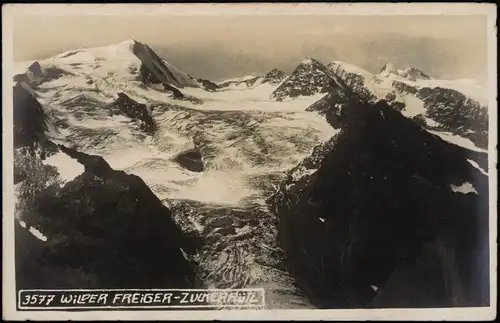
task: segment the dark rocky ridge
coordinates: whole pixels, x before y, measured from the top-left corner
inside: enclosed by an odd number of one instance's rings
[[[155,79],[159,80],[161,83],[165,83],[173,85],[181,88],[184,86],[175,76],[168,68],[163,62],[163,60],[148,46],[135,41],[132,47],[133,54],[137,56],[141,61],[147,71],[153,75]],[[143,68],[141,65],[141,71]]]
[[[298,65],[289,77],[271,94],[270,98],[278,101],[282,101],[287,98],[295,98],[301,96],[309,96],[321,93],[327,93],[331,88],[334,82],[331,77],[330,73],[326,67],[316,60],[312,59],[307,59]]]
[[[17,82],[13,88],[13,115],[14,137],[14,146],[15,148],[32,145],[36,142],[45,142],[47,139],[44,133],[48,130],[46,116],[43,107],[27,88],[27,85]]]
[[[221,89],[231,86],[238,86],[242,84],[245,84],[245,86],[250,87],[254,85],[258,80],[262,79],[262,77],[261,76],[257,76],[245,80],[237,81],[232,80],[228,81],[218,84],[218,88]]]
[[[488,283],[488,178],[467,162],[471,152],[448,143],[427,132],[414,122],[404,117],[384,102],[373,104],[353,100],[346,102],[342,109],[335,109],[337,117],[327,117],[332,126],[341,128],[341,132],[326,143],[315,148],[312,155],[288,173],[288,177],[267,201],[278,218],[278,240],[286,255],[289,268],[297,283],[317,306],[322,308],[471,306],[488,305],[489,288]],[[478,193],[454,193],[449,187],[450,183],[458,186],[464,182],[471,182]],[[411,279],[424,276],[424,280],[412,285]],[[372,285],[379,288],[376,293]]]
[[[174,99],[178,100],[189,101],[195,104],[201,104],[202,102],[200,99],[190,96],[185,95],[178,89],[174,86],[168,83],[164,82],[160,79],[155,76],[143,63],[139,70],[139,77],[142,82],[147,86],[154,84],[161,84],[165,92],[170,93]],[[203,80],[202,84],[206,87],[207,91],[214,91],[211,81]]]
[[[120,92],[117,99],[112,104],[117,107],[121,113],[130,118],[140,123],[140,129],[151,135],[155,134],[156,128],[156,124],[147,108],[148,107],[144,104],[139,103],[132,99],[124,93]]]
[[[396,90],[402,93],[408,93],[423,101],[426,111],[425,116],[439,123],[442,130],[450,131],[461,136],[469,139],[475,143],[478,147],[487,148],[488,144],[488,108],[479,104],[478,102],[467,97],[463,94],[452,89],[438,87],[434,88],[425,87],[419,88],[414,87],[402,82],[395,81],[393,84]]]
[[[328,70],[337,77],[337,80],[342,80],[357,96],[362,98],[367,101],[376,101],[378,100],[374,94],[366,87],[365,80],[364,76],[351,71],[346,70],[342,65],[337,62],[332,62],[327,65]]]
[[[213,82],[209,80],[204,79],[196,78],[197,81],[202,84],[203,88],[208,91],[213,92],[215,92],[216,91],[218,86]]]
[[[36,95],[26,83],[16,83],[13,89],[13,145],[15,150],[20,148],[27,149],[29,155],[33,157],[36,155],[42,159],[51,154],[57,151],[57,147],[47,139],[46,133],[48,130],[48,119],[43,107],[37,100]],[[18,181],[24,177],[23,171],[15,163],[14,172]]]
[[[145,85],[158,84],[162,84],[166,92],[171,92],[174,99],[182,99],[185,97],[184,96],[180,90],[169,84],[164,82],[153,74],[150,69],[147,68],[146,65],[142,64],[139,70],[139,75],[141,79],[141,80]]]
[[[82,153],[70,148],[59,146],[61,150],[85,166],[85,172],[61,187],[49,187],[38,194],[32,208],[22,215],[27,227],[34,227],[48,237],[47,241],[42,241],[35,238],[20,226],[16,226],[16,262],[18,273],[16,281],[19,288],[194,288],[199,287],[193,270],[182,254],[181,248],[190,249],[192,244],[173,220],[170,210],[163,205],[144,182],[136,176],[113,170],[102,157]]]

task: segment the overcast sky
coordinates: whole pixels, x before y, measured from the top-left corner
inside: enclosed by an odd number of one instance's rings
[[[17,17],[14,21],[14,56],[16,61],[43,59],[70,49],[106,45],[132,38],[149,45],[163,58],[192,75],[217,81],[231,77],[252,74],[263,74],[275,67],[290,73],[304,57],[313,57],[324,63],[334,60],[343,60],[377,73],[385,62],[391,62],[402,68],[412,65],[435,77],[448,79],[463,78],[473,78],[487,84],[487,33],[485,16],[322,16],[314,15],[292,16],[144,16],[56,16],[38,15]]]

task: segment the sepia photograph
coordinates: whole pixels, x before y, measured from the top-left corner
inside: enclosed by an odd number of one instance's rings
[[[299,319],[312,320],[494,320],[496,316],[497,216],[497,101],[496,5],[467,3],[431,4],[268,4],[10,4],[2,7],[3,103],[3,318],[9,320],[184,320]]]

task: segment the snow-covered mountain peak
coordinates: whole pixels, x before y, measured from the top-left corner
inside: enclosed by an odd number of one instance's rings
[[[397,68],[394,64],[390,63],[386,63],[382,68],[379,74],[380,76],[387,77],[395,76],[398,77],[413,81],[422,80],[428,80],[432,78],[420,70],[413,67],[409,66],[403,69]]]
[[[290,76],[271,94],[271,98],[280,101],[287,99],[293,99],[302,96],[309,96],[324,93],[328,90],[334,81],[330,72],[321,62],[307,56],[294,70]]]
[[[148,80],[160,85],[165,84],[179,88],[190,87],[206,87],[204,83],[184,72],[162,58],[149,46],[134,39],[127,39],[117,43],[106,46],[77,49],[61,53],[50,58],[32,63],[24,73],[18,75],[18,79],[32,85],[37,85],[59,78],[64,75],[79,79],[88,78],[81,82],[88,84],[104,83],[113,87],[119,84],[123,85],[138,78],[142,80]],[[106,91],[119,92],[124,89],[114,90],[110,88]],[[87,79],[99,77],[95,80]]]
[[[386,63],[382,68],[379,74],[382,75],[389,75],[391,73],[397,73],[397,69],[396,68],[393,64],[389,62],[390,63]]]
[[[391,102],[404,115],[409,118],[422,120],[426,128],[450,132],[460,140],[467,143],[469,149],[484,149],[487,145],[488,134],[487,101],[487,91],[476,83],[462,80],[442,80],[431,78],[420,70],[412,67],[400,69],[391,63],[385,64],[378,74],[374,75],[350,64],[333,62],[328,65],[329,70],[349,86],[357,95],[372,101],[377,101],[381,99]],[[323,109],[316,106],[314,109]]]
[[[324,66],[322,63],[315,59],[311,57],[305,57],[298,66],[308,66],[318,68],[324,68]]]
[[[59,61],[70,61],[82,63],[89,62],[107,60],[137,60],[138,58],[134,53],[134,49],[137,44],[142,44],[132,39],[128,39],[117,43],[106,46],[83,48],[67,51],[47,59],[50,61],[54,60]]]
[[[108,45],[108,49],[111,54],[115,54],[118,56],[125,54],[129,55],[130,53],[134,54],[134,47],[138,44],[142,44],[132,39],[128,39],[113,45],[109,46]]]
[[[312,59],[313,58],[307,57],[303,59],[301,63],[302,64],[312,64],[316,61]]]
[[[130,38],[122,41],[116,44],[117,47],[130,47],[134,45],[139,42],[134,39]]]

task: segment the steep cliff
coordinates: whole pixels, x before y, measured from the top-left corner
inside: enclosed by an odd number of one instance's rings
[[[102,157],[85,154],[63,146],[58,146],[62,151],[86,167],[84,173],[62,186],[52,185],[36,195],[35,202],[23,212],[22,219],[26,227],[17,226],[16,243],[18,273],[17,288],[195,288],[195,274],[183,254],[182,248],[189,248],[189,241],[174,221],[170,212],[153,193],[140,177],[113,170]],[[27,228],[35,228],[45,236],[45,241],[36,239],[27,232]]]
[[[341,130],[331,140],[315,148],[311,156],[290,171],[287,178],[267,201],[278,218],[278,240],[286,255],[289,268],[299,285],[317,306],[327,308],[445,306],[462,306],[485,305],[488,299],[488,178],[471,164],[471,160],[485,158],[480,154],[448,143],[422,129],[416,122],[406,118],[382,101],[375,104],[347,101],[340,110],[334,99],[324,112],[331,125]],[[419,285],[412,284],[411,279],[394,278],[402,270],[413,274],[405,277],[427,277]],[[394,292],[394,286],[400,286],[400,292]],[[410,302],[401,301],[409,296]]]

